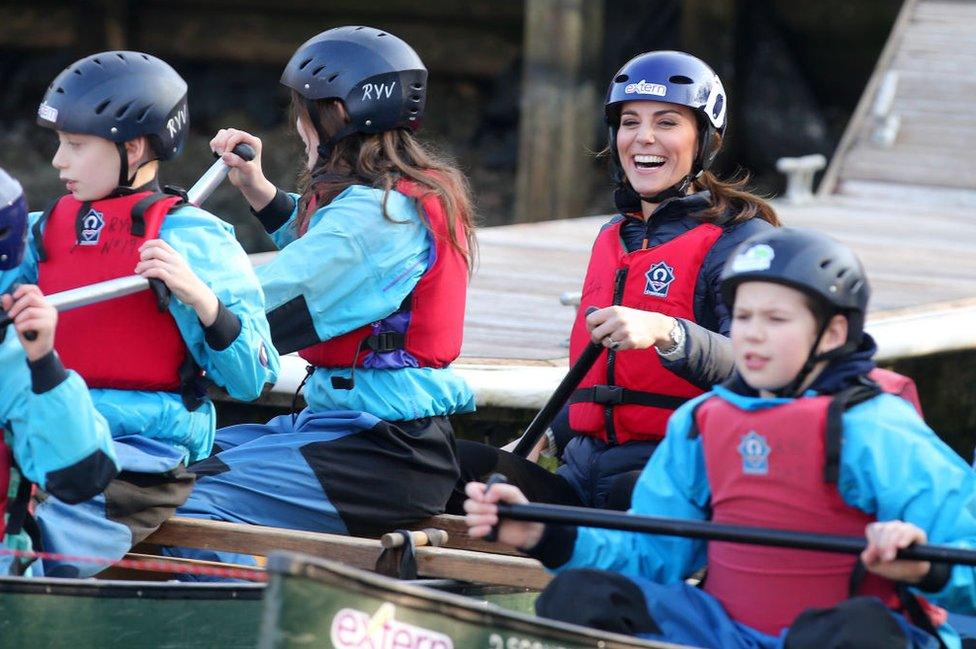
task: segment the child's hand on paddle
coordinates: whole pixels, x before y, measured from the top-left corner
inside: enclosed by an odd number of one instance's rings
[[[616,351],[631,349],[646,349],[656,344],[664,349],[672,347],[670,333],[675,325],[675,319],[660,313],[618,306],[612,306],[591,312],[586,318],[586,324],[593,341]]]
[[[219,130],[210,143],[211,148],[231,170],[228,175],[229,181],[240,190],[253,209],[258,211],[269,204],[277,192],[277,188],[264,176],[261,162],[262,142],[259,138],[245,131],[231,128]],[[231,151],[240,143],[249,144],[255,150],[254,158],[250,161],[246,161]]]
[[[927,575],[930,569],[930,562],[924,561],[896,560],[897,551],[916,543],[923,544],[928,540],[924,530],[910,523],[900,521],[873,522],[864,529],[868,545],[861,555],[861,560],[869,571],[891,580],[909,583],[917,583]]]
[[[204,327],[210,326],[217,318],[219,302],[214,292],[191,269],[182,255],[161,239],[155,239],[144,242],[139,248],[140,260],[133,271],[146,279],[154,278],[163,281],[176,299],[194,309]]]
[[[3,295],[0,304],[12,319],[19,338],[29,360],[36,361],[52,351],[54,347],[54,339],[58,316],[56,309],[48,303],[40,289],[34,285],[21,285],[11,294]],[[37,336],[30,340],[24,335],[28,332],[35,332]]]
[[[479,538],[487,536],[493,527],[497,525],[498,541],[521,549],[534,547],[541,538],[545,527],[542,523],[506,520],[499,524],[496,503],[501,502],[513,504],[525,504],[529,502],[516,486],[508,484],[493,484],[486,494],[484,482],[469,482],[464,489],[468,499],[464,502],[465,518],[469,536]]]

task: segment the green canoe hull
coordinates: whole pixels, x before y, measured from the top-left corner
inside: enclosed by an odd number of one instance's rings
[[[259,644],[260,649],[293,649],[315,647],[390,649],[412,648],[421,649],[645,649],[678,646],[650,642],[539,619],[478,600],[398,581],[333,562],[291,553],[275,553],[268,560],[269,581]],[[509,599],[506,604],[521,608],[532,598],[527,594],[521,601]]]
[[[50,649],[89,647],[104,649],[235,649],[256,647],[262,613],[263,584],[195,584],[168,582],[137,582],[104,580],[32,579],[9,577],[0,579],[0,638],[16,641],[17,646]]]

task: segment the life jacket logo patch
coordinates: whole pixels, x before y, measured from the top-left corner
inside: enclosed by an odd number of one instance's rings
[[[105,222],[102,214],[94,209],[90,209],[88,213],[82,218],[82,226],[78,243],[80,245],[98,245],[101,232],[105,224]]]
[[[753,431],[751,431],[744,435],[741,439],[737,449],[742,457],[743,463],[743,473],[749,475],[767,475],[769,468],[768,457],[771,451],[766,438]]]
[[[668,265],[664,261],[660,261],[649,268],[645,275],[647,282],[645,287],[644,294],[650,296],[663,298],[667,297],[670,285],[675,280],[674,269]]]

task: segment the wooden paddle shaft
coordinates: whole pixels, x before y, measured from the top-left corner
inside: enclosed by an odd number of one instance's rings
[[[428,546],[438,547],[446,544],[448,540],[448,533],[443,530],[431,528],[418,531],[410,531],[409,533],[415,547]],[[398,532],[391,532],[383,535],[380,540],[381,544],[384,549],[388,549],[400,547],[405,543],[404,535]]]
[[[712,540],[859,555],[866,547],[865,538],[821,534],[714,523],[709,521],[682,520],[641,516],[612,511],[556,505],[498,503],[498,517],[504,519],[601,528]],[[976,551],[954,547],[918,544],[898,551],[898,559],[926,561],[976,566]]]

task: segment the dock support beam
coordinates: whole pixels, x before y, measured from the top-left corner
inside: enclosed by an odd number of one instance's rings
[[[600,103],[594,75],[599,59],[602,44],[603,0],[525,0],[524,52],[520,112],[515,222],[528,222],[570,217],[581,215],[588,201],[593,165],[589,154],[595,147],[594,137],[600,118]]]

